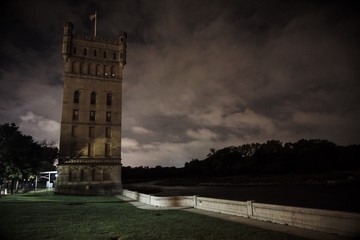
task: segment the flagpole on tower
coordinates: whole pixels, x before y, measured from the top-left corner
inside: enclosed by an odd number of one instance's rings
[[[95,11],[95,22],[94,33],[95,38],[96,36],[97,22],[97,11]]]
[[[95,13],[90,15],[90,20],[93,21],[95,20],[94,27],[94,36],[96,37],[97,22],[97,11],[95,11]]]

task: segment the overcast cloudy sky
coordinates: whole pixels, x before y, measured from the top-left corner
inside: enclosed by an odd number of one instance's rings
[[[317,138],[330,140],[340,145],[360,144],[360,66],[359,46],[360,42],[359,7],[353,1],[220,1],[182,1],[133,0],[111,1],[14,1],[1,2],[0,123],[15,122],[23,132],[31,135],[37,140],[59,141],[63,76],[63,61],[61,57],[61,45],[64,21],[73,21],[77,33],[91,34],[92,26],[89,16],[94,10],[98,11],[98,36],[117,38],[119,31],[126,31],[128,35],[128,53],[123,82],[123,124],[122,157],[124,166],[180,166],[194,158],[204,159],[211,147],[217,149],[227,146],[277,139],[283,142]]]

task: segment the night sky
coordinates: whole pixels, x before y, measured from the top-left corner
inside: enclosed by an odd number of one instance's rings
[[[116,39],[120,30],[128,33],[127,64],[124,71],[123,88],[123,120],[122,159],[125,166],[180,166],[194,158],[203,159],[209,153],[209,149],[276,139],[284,142],[318,138],[329,140],[339,145],[360,144],[360,10],[355,1],[213,1],[209,0],[203,1],[138,1],[132,0],[110,1],[17,1],[1,2],[0,123],[16,122],[22,132],[32,136],[38,141],[45,139],[58,144],[60,127],[63,77],[63,60],[61,56],[61,46],[64,21],[72,22],[76,33],[91,35],[93,25],[88,16],[98,10],[97,36]]]

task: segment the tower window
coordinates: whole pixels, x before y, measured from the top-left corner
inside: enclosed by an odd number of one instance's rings
[[[95,127],[91,126],[89,128],[89,138],[94,138],[95,136]]]
[[[95,121],[95,111],[90,111],[90,113],[89,117],[90,121]]]
[[[97,55],[97,50],[94,50],[94,57],[98,56]]]
[[[110,93],[107,94],[107,99],[106,100],[107,106],[111,106],[112,104],[112,94]]]
[[[75,91],[74,94],[73,104],[74,103],[79,103],[80,94],[79,91]]]
[[[82,73],[86,73],[85,70],[84,63],[81,62],[80,65],[79,73],[82,74]]]
[[[96,105],[96,94],[97,93],[93,92],[91,94],[90,104],[94,105],[95,103]]]
[[[87,50],[88,49],[84,48],[83,53],[84,56],[88,55],[87,54]]]
[[[93,168],[92,171],[92,181],[95,181],[96,179],[96,168]]]
[[[111,122],[111,112],[106,112],[106,120],[107,122]]]
[[[74,137],[78,136],[77,135],[77,126],[72,126],[71,132],[71,136]]]
[[[71,68],[72,73],[77,73],[77,62],[73,62],[72,65],[72,70]]]
[[[105,143],[105,155],[106,157],[110,157],[111,155],[111,148],[109,147],[111,147],[109,143]]]
[[[73,174],[72,175],[72,170],[69,170],[69,177],[68,181],[71,182],[72,182]]]
[[[71,119],[76,120],[78,120],[79,116],[79,111],[77,110],[73,110],[73,118]]]
[[[111,138],[111,127],[106,127],[105,133],[105,137],[107,138]]]
[[[96,75],[100,75],[100,66],[98,63],[96,66]]]
[[[111,76],[114,77],[115,77],[115,68],[113,65],[111,68]]]
[[[123,53],[120,53],[120,57],[122,60],[123,57]]]
[[[76,54],[76,45],[73,49],[73,54]]]
[[[113,54],[113,58],[115,61],[116,57],[116,52],[114,52]]]
[[[93,157],[94,153],[94,145],[90,143],[88,143],[88,157]]]
[[[88,66],[88,75],[93,75],[93,65],[91,62]]]
[[[107,54],[105,50],[103,55],[105,59],[107,56]]]
[[[70,147],[70,156],[72,157],[76,157],[74,158],[78,157],[78,151],[77,142],[71,142]]]

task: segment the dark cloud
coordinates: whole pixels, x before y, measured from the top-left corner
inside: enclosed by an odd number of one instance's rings
[[[68,20],[74,23],[76,32],[91,35],[92,25],[88,18],[91,12],[98,10],[98,35],[115,39],[122,30],[128,32],[128,63],[125,67],[123,87],[123,165],[149,165],[180,166],[193,158],[203,158],[211,148],[277,139],[284,141],[293,141],[302,138],[325,138],[340,144],[360,143],[359,130],[360,115],[359,102],[359,53],[360,31],[357,25],[359,17],[356,11],[356,2],[326,1],[184,1],[129,1],[37,1],[13,1],[7,4],[8,11],[1,16],[1,25],[5,33],[1,40],[0,80],[2,85],[0,115],[2,122],[15,121],[28,133],[40,139],[58,139],[61,108],[62,80],[62,61],[60,51],[63,22]]]

